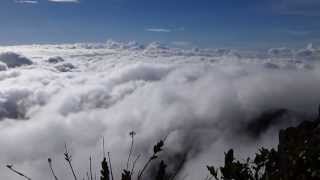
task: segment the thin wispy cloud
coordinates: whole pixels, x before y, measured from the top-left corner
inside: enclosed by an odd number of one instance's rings
[[[185,28],[184,27],[181,27],[172,29],[164,28],[147,28],[146,31],[152,32],[163,33],[167,33],[181,31],[185,31]]]
[[[49,0],[49,2],[50,2],[65,3],[63,2],[67,3],[77,3],[81,1],[78,0]]]
[[[287,30],[286,32],[290,34],[290,35],[297,36],[306,36],[311,34],[312,32],[313,31],[303,30]]]
[[[36,4],[39,2],[35,0],[17,0],[13,2],[16,2],[14,3],[27,4]]]
[[[145,30],[147,31],[152,32],[165,33],[169,33],[173,31],[170,29],[156,28],[149,28],[147,29]]]
[[[310,16],[320,16],[320,1],[318,0],[284,0],[275,2],[274,1],[273,8],[277,13],[285,15],[291,15]]]
[[[37,4],[40,2],[37,0],[16,0],[13,2],[17,3],[22,4]],[[77,0],[48,0],[49,2],[60,3],[78,3],[81,1]]]

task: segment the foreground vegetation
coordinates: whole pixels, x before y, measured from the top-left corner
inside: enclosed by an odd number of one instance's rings
[[[271,149],[261,148],[256,154],[254,158],[248,158],[243,162],[235,159],[233,150],[231,148],[225,155],[224,167],[207,166],[209,174],[204,180],[293,180],[320,180],[320,118],[314,121],[305,121],[298,126],[288,128],[279,132],[279,144],[277,149]],[[153,146],[153,152],[146,163],[136,172],[135,166],[140,156],[133,158],[132,156],[134,145],[134,140],[135,132],[130,132],[131,142],[126,167],[122,172],[121,176],[121,180],[130,180],[135,179],[140,180],[144,179],[157,180],[172,180],[176,179],[178,172],[167,172],[167,165],[163,160],[159,161],[157,166],[156,171],[150,171],[150,166],[153,166],[156,159],[159,159],[159,155],[163,149],[165,140],[161,140]],[[109,152],[106,156],[105,152],[101,163],[100,180],[114,180],[114,176],[112,170],[112,165]],[[72,165],[72,158],[66,145],[64,156],[74,180],[79,180]],[[90,159],[90,169],[86,176],[80,179],[87,180],[97,180],[97,177],[93,175],[92,170],[91,157]],[[18,175],[28,180],[32,180],[26,175],[18,171],[11,165],[7,165],[7,168]],[[60,180],[55,173],[52,165],[52,161],[49,157],[48,164],[54,180]]]
[[[217,180],[232,180],[230,179],[239,180],[320,180],[320,133],[319,120],[312,122],[308,122],[306,121],[302,123],[297,127],[291,127],[280,131],[279,136],[279,144],[277,150],[273,149],[269,150],[262,147],[252,160],[249,157],[246,162],[235,161],[233,149],[229,150],[225,155],[225,162],[223,167],[217,168],[211,166],[207,166],[211,176]]]

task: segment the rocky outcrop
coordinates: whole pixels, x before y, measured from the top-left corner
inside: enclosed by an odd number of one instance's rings
[[[320,126],[319,128],[320,121],[318,120],[313,122],[309,121],[302,122],[298,127],[291,127],[280,131],[279,136],[278,154],[279,158],[279,168],[280,176],[285,180],[313,180],[320,179]]]
[[[296,127],[290,127],[279,132],[279,140],[278,149],[273,149],[269,150],[262,147],[256,154],[252,161],[249,157],[246,162],[241,162],[235,159],[231,148],[225,155],[225,163],[223,167],[217,168],[213,166],[208,166],[208,169],[212,177],[213,177],[217,180],[232,180],[230,179],[239,180],[320,180],[320,109],[319,111],[319,117],[314,121],[305,121]],[[273,119],[274,116],[265,116],[268,117],[261,122],[267,122]],[[282,115],[280,114],[276,113],[278,115]]]

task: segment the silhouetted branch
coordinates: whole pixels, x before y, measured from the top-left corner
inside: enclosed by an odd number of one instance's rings
[[[162,148],[164,144],[164,143],[162,140],[158,142],[153,148],[153,154],[146,163],[142,169],[138,174],[138,180],[141,180],[142,176],[149,165],[154,159],[158,158],[157,154],[162,151]]]
[[[133,131],[132,130],[129,134],[131,137],[131,144],[128,157],[126,167],[127,171],[129,168],[129,163],[131,156],[131,155],[133,151],[134,140],[134,136],[137,134]]]
[[[53,169],[52,162],[51,158],[48,158],[48,161],[49,167],[53,176],[55,180],[58,180],[57,175],[56,177],[55,173]]]
[[[67,146],[65,143],[65,154],[64,152],[65,159],[68,163],[73,175],[75,180],[77,180],[77,178],[72,165],[71,160],[72,162],[71,156],[68,151]]]
[[[92,167],[92,160],[91,155],[89,159],[90,163],[90,180],[93,180]]]
[[[102,142],[103,156],[104,157],[106,157],[105,150],[105,143],[104,138],[103,136]]]
[[[110,156],[110,152],[108,152],[108,157],[110,168],[111,179],[114,180],[114,178],[112,168],[111,160]]]
[[[24,174],[18,171],[13,168],[13,165],[7,165],[6,167],[12,171],[13,172],[23,177],[28,180],[33,180]]]
[[[131,177],[133,175],[135,167],[136,164],[141,155],[139,154],[133,162],[132,168],[131,171]]]

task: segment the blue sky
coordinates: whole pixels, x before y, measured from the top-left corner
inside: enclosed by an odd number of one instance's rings
[[[318,44],[320,40],[320,0],[206,0],[77,0],[2,0],[0,7],[0,44],[58,43],[75,42],[103,42],[109,39],[124,41],[134,40],[144,43],[155,41],[182,46],[222,47],[245,48],[259,48],[281,46],[299,47],[311,42]]]

